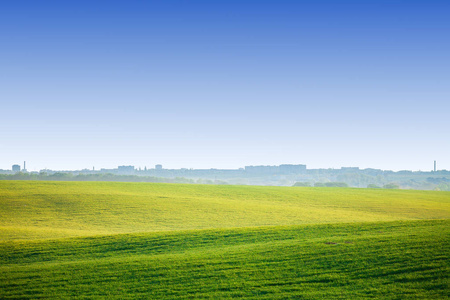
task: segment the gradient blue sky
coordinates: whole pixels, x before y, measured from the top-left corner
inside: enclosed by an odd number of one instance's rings
[[[435,159],[439,169],[450,169],[450,1],[330,1],[255,1],[248,0],[232,1],[15,1],[0,2],[0,169],[10,169],[12,164],[27,161],[28,170],[51,169],[113,168],[118,165],[153,166],[159,162],[168,168],[237,168],[247,165],[306,164],[308,168],[336,168],[354,166],[398,170],[431,170]]]

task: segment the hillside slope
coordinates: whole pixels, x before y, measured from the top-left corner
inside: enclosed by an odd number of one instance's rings
[[[198,185],[137,183],[86,182],[0,181],[0,240],[55,238],[104,234],[131,233],[216,228],[227,228],[282,225],[387,221],[425,219],[445,219],[450,217],[450,192],[335,188],[314,188]]]
[[[42,297],[63,298],[74,297],[132,299],[140,298],[163,299],[213,299],[239,297],[243,298],[276,299],[300,298],[305,299],[391,298],[412,299],[445,299],[449,297],[449,286],[450,220],[433,220],[429,221],[403,221],[375,223],[285,226],[216,230],[199,230],[174,232],[147,233],[34,241],[9,241],[0,244],[0,294],[1,298],[38,298]]]
[[[0,181],[0,299],[34,298],[169,299],[226,299],[233,298],[270,299],[357,299],[361,298],[388,299],[446,299],[450,297],[449,283],[450,225],[450,192],[335,188],[304,188],[95,182],[52,182]]]

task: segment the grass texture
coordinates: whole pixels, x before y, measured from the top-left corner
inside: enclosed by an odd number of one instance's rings
[[[80,182],[0,181],[0,240],[56,238],[103,234],[200,229],[332,223],[369,222],[422,219],[444,219],[450,217],[450,192],[370,189],[238,186],[142,183]]]
[[[56,298],[147,299],[217,299],[238,298],[263,299],[449,299],[449,288],[450,220],[450,192],[335,188],[304,188],[89,182],[11,182],[0,182],[0,299]]]

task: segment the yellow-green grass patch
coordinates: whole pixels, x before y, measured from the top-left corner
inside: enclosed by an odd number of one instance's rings
[[[0,181],[0,240],[55,238],[104,234],[219,228],[252,227],[258,226],[364,222],[429,219],[446,219],[450,217],[450,192],[406,190],[384,190],[341,188],[322,188],[235,186],[104,182],[51,182],[29,181]]]
[[[135,233],[131,234],[30,241],[5,241],[0,244],[0,298],[39,298],[166,299],[226,299],[231,298],[278,299],[445,299],[449,297],[449,282],[450,220],[431,220],[427,221],[404,221],[369,223],[308,225],[229,229],[194,230],[175,232]]]

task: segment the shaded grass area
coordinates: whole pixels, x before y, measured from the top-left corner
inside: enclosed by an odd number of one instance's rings
[[[306,225],[227,229],[197,230],[174,232],[140,233],[48,240],[22,241],[5,241],[0,244],[0,298],[36,298],[43,297],[62,298],[73,297],[126,298],[130,299],[145,298],[185,299],[190,298],[230,298],[235,297],[273,299],[299,298],[306,299],[326,298],[330,299],[359,298],[443,299],[449,298],[449,283],[450,220],[431,220],[427,221],[403,221],[376,223]]]
[[[217,228],[230,228],[260,226],[389,221],[419,219],[444,219],[450,217],[450,192],[367,189],[241,186],[225,186],[145,183],[87,182],[0,181],[0,240],[37,239],[143,232],[149,232]]]

